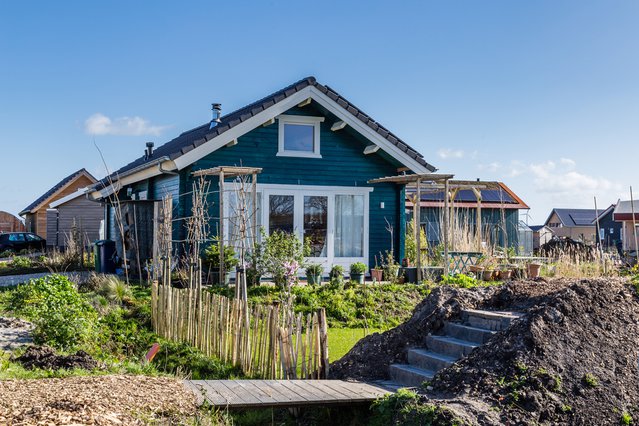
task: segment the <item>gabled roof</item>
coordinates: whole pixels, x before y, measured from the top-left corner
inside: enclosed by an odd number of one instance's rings
[[[479,189],[482,199],[481,206],[487,208],[524,209],[530,208],[527,204],[502,182],[494,182],[479,181],[475,182],[478,186],[486,186]],[[455,207],[469,208],[475,208],[478,206],[477,197],[472,189],[459,189],[455,195],[454,204]],[[442,207],[444,199],[444,190],[432,192],[423,192],[421,195],[421,201],[420,205],[423,207]],[[406,187],[407,198],[416,191],[414,187]]]
[[[43,204],[69,185],[75,180],[82,176],[85,176],[95,183],[97,179],[89,173],[86,169],[82,168],[66,177],[59,182],[39,197],[33,202],[19,213],[21,216],[28,213],[31,213],[39,208]]]
[[[529,227],[533,232],[537,232],[543,229],[543,228],[547,228],[549,230],[551,229],[546,226],[547,225],[530,225]]]
[[[338,105],[345,112],[386,140],[409,158],[413,160],[427,171],[433,172],[437,169],[425,161],[422,155],[409,145],[329,87],[318,83],[315,78],[311,76],[303,79],[242,108],[221,117],[221,122],[210,130],[210,121],[204,124],[181,134],[172,140],[155,149],[151,158],[141,157],[114,172],[111,176],[100,181],[103,187],[110,183],[115,182],[120,177],[132,171],[157,164],[160,159],[176,160],[221,135],[263,112],[268,110],[285,100],[292,97],[308,88],[314,88]]]
[[[609,207],[604,210],[599,212],[598,216],[597,216],[593,219],[592,224],[596,224],[598,220],[600,221],[607,215],[614,211],[614,210],[616,206],[615,204],[611,204]]]
[[[613,220],[618,221],[633,220],[633,209],[634,211],[634,220],[639,223],[639,200],[632,201],[628,200],[626,201],[619,201],[616,206],[614,210],[613,216]]]
[[[581,227],[594,226],[594,221],[596,217],[596,211],[593,209],[562,209],[554,208],[551,212],[545,223],[546,225],[554,213],[555,213],[564,227]]]

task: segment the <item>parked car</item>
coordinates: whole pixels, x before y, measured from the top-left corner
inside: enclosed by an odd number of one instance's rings
[[[12,232],[10,233],[0,234],[0,252],[8,251],[19,252],[23,250],[36,251],[44,251],[46,247],[46,240],[33,233],[21,232]]]

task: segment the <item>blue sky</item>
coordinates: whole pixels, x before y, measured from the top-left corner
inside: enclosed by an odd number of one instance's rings
[[[148,139],[159,144],[210,119],[210,102],[219,101],[228,112],[310,74],[328,84],[421,152],[430,163],[463,179],[503,180],[531,206],[530,223],[543,222],[552,207],[592,207],[594,195],[602,207],[628,196],[628,186],[634,184],[639,193],[636,149],[639,139],[639,1],[583,1],[329,2],[284,1],[184,2],[4,2],[0,2],[0,209],[17,213],[58,180],[83,166],[100,178],[106,173],[94,142],[99,146],[110,169],[115,169],[140,156]]]

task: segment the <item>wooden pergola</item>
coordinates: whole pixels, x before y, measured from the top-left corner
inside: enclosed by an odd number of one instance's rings
[[[427,173],[425,174],[406,174],[402,175],[385,177],[369,180],[368,184],[385,183],[393,183],[403,185],[414,184],[416,188],[416,199],[421,201],[421,191],[432,189],[444,189],[445,194],[444,201],[445,206],[444,213],[444,274],[448,276],[449,270],[448,237],[448,223],[449,217],[448,206],[449,182],[455,176],[451,174],[441,174]],[[415,228],[416,235],[416,250],[417,283],[421,282],[422,275],[421,262],[420,219],[420,203],[414,203],[414,215],[417,225]]]
[[[262,172],[262,168],[229,166],[219,166],[213,168],[198,170],[191,174],[195,177],[218,176],[219,182],[219,236],[218,240],[220,261],[220,283],[224,282],[225,273],[224,252],[224,193],[225,179],[251,175],[251,197],[254,210],[257,205],[257,175]],[[236,297],[239,296],[245,298],[247,294],[245,286],[245,280],[240,289],[236,279]],[[257,218],[255,214],[251,214],[252,224],[252,230],[257,233]]]

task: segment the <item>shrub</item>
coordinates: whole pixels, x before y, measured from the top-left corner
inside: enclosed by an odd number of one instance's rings
[[[203,256],[203,262],[208,268],[219,269],[220,267],[220,256],[219,245],[216,243],[211,243],[205,248]],[[240,263],[233,247],[229,245],[224,245],[224,262],[225,270],[229,271]]]
[[[329,276],[332,280],[343,280],[344,272],[344,267],[341,265],[333,265],[330,271]]]
[[[33,264],[31,259],[27,257],[19,256],[14,256],[9,264],[10,267],[17,269],[24,269],[31,268]]]
[[[449,275],[442,278],[441,283],[443,285],[449,285],[458,287],[463,288],[472,288],[477,286],[478,282],[475,278],[460,273],[460,274]]]
[[[310,276],[321,275],[323,274],[324,270],[323,266],[320,264],[309,264],[306,268],[305,273]]]
[[[276,285],[284,286],[286,282],[287,269],[284,265],[295,262],[299,265],[304,264],[304,257],[308,249],[296,235],[284,232],[279,230],[274,230],[269,236],[264,236],[263,249],[263,259],[265,271],[271,275]]]
[[[0,258],[7,258],[12,256],[13,255],[13,251],[9,250],[5,250],[5,251],[0,252]]]
[[[72,282],[68,278],[58,275],[50,275],[42,278],[31,280],[27,283],[19,286],[11,294],[8,301],[8,307],[13,311],[28,318],[35,324],[34,339],[37,343],[46,343],[61,350],[69,350],[87,341],[94,331],[97,313],[79,293]]]
[[[130,299],[132,295],[130,287],[116,276],[110,275],[102,275],[96,291],[99,294],[103,296],[109,301],[121,304],[125,301]]]
[[[350,265],[350,273],[351,275],[358,274],[363,274],[365,273],[367,268],[365,264],[361,262],[356,262]]]

